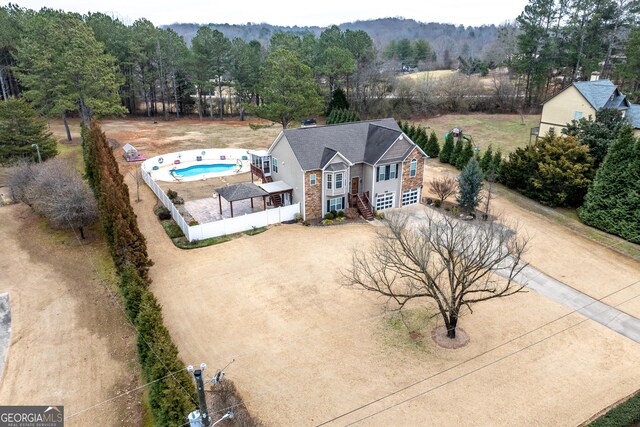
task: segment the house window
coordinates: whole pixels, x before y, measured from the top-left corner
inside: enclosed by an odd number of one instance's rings
[[[309,177],[309,181],[310,185],[316,185],[316,174],[310,174]]]
[[[383,194],[378,194],[376,197],[376,210],[382,210],[390,208],[392,208],[394,204],[394,193],[381,193]]]
[[[335,188],[338,189],[342,189],[343,187],[343,173],[336,173],[335,176]]]
[[[332,181],[333,175],[331,174],[327,174],[326,177],[327,189],[331,190],[332,188]]]
[[[327,212],[335,211],[344,210],[345,198],[343,197],[340,197],[336,198],[327,200]]]
[[[278,159],[276,158],[272,158],[272,168],[273,172],[278,173]]]
[[[402,196],[402,206],[413,204],[417,204],[419,197],[419,189],[415,188],[417,189],[412,189],[405,191],[403,191]]]
[[[393,165],[379,166],[378,169],[377,178],[377,182],[395,179],[397,178],[397,164],[391,164]]]
[[[415,158],[411,160],[410,165],[410,177],[415,177],[417,173],[417,158],[416,160]]]
[[[579,119],[583,118],[583,112],[576,111],[574,117],[575,120],[581,120]]]

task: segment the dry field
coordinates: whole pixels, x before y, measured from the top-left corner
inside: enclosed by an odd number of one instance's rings
[[[423,325],[424,339],[413,341],[382,317],[382,301],[361,292],[340,286],[340,270],[348,266],[351,248],[367,246],[375,234],[373,225],[339,226],[328,228],[285,225],[274,227],[265,233],[198,250],[182,251],[172,246],[150,211],[155,200],[148,190],[137,208],[141,229],[148,238],[150,253],[156,264],[152,269],[153,290],[163,305],[165,320],[187,364],[205,362],[217,369],[236,359],[226,371],[242,392],[249,408],[270,425],[316,425],[421,380],[425,381],[331,423],[341,426],[381,410],[389,409],[365,421],[361,425],[414,425],[418,421],[427,425],[527,425],[534,419],[538,425],[575,425],[637,389],[640,374],[635,367],[640,361],[639,345],[532,292],[477,306],[473,314],[465,316],[460,325],[471,336],[471,344],[459,350],[438,349],[427,336],[437,321]],[[417,396],[414,400],[390,409],[392,405]]]
[[[423,322],[423,336],[409,337],[394,319],[383,317],[383,301],[358,291],[340,286],[340,272],[349,266],[351,248],[368,246],[376,233],[374,225],[348,225],[325,228],[282,224],[256,236],[244,236],[223,244],[185,252],[173,246],[151,211],[156,198],[145,186],[141,187],[142,202],[133,203],[153,261],[151,286],[164,308],[165,321],[186,363],[195,364],[205,361],[212,370],[235,360],[227,369],[250,409],[269,425],[317,425],[349,412],[329,425],[417,425],[576,425],[639,388],[640,346],[563,306],[531,292],[478,305],[460,321],[471,340],[467,346],[453,351],[435,347],[428,334],[438,321]],[[640,278],[639,263],[598,244],[499,193],[492,207],[517,221],[533,239],[528,259],[539,269],[597,298],[624,289],[603,301],[640,317],[640,284],[629,285]],[[268,147],[279,131],[278,127],[252,131],[246,125],[190,122],[165,122],[105,121],[106,136],[138,146],[148,156],[179,149],[218,146]],[[427,178],[455,172],[435,161],[427,165]],[[133,177],[127,173],[127,183],[133,188]],[[20,222],[6,227],[20,228]],[[3,402],[5,386],[0,393]]]
[[[245,236],[224,244],[186,252],[172,246],[151,211],[156,199],[147,188],[142,189],[142,202],[135,204],[141,229],[148,239],[150,254],[156,263],[152,269],[153,289],[164,307],[165,319],[186,363],[206,362],[210,367],[221,367],[235,359],[227,371],[245,397],[248,407],[270,425],[316,425],[411,385],[420,382],[336,420],[331,425],[343,425],[363,419],[361,425],[413,425],[417,422],[432,425],[527,425],[574,425],[636,390],[640,375],[635,367],[640,361],[639,345],[549,300],[531,292],[477,306],[472,315],[465,316],[461,325],[471,337],[470,345],[458,350],[437,349],[428,336],[436,321],[423,325],[424,337],[409,338],[393,319],[383,317],[382,301],[370,295],[340,286],[340,272],[348,267],[352,247],[367,247],[375,233],[375,226],[360,225],[323,228],[282,225],[254,237]],[[493,208],[514,218],[533,239],[528,259],[538,268],[597,298],[625,288],[603,301],[618,307],[639,316],[640,284],[627,286],[640,278],[639,264],[498,195]],[[268,146],[277,132],[258,134],[232,126],[228,145],[247,144],[252,138],[254,146]],[[138,145],[115,122],[105,125],[108,136]],[[176,142],[169,137],[164,147],[163,139],[154,139],[154,152],[174,150]],[[435,162],[427,166],[427,177],[453,172]],[[203,123],[195,128],[211,127],[211,134],[224,135],[226,125]],[[202,142],[183,142],[186,149]],[[155,125],[139,125],[146,132]],[[198,135],[210,134],[202,128]]]
[[[4,375],[0,383],[0,401],[4,405],[65,405],[65,417],[72,415],[123,392],[138,387],[140,377],[135,347],[135,332],[98,278],[113,279],[109,269],[108,255],[105,245],[94,240],[95,230],[87,231],[88,240],[80,245],[72,233],[52,231],[25,205],[0,206],[0,233],[2,240],[0,247],[0,293],[9,291],[12,314],[12,335]],[[74,416],[66,420],[65,425],[72,426],[100,425],[109,426],[134,426],[143,424],[140,392],[133,393]],[[94,266],[101,272],[96,274]]]

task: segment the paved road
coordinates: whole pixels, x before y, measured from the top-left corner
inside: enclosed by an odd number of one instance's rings
[[[531,266],[527,266],[516,278],[517,282],[536,292],[562,304],[607,327],[635,341],[640,344],[640,320],[604,303],[600,302],[589,296],[545,274]]]

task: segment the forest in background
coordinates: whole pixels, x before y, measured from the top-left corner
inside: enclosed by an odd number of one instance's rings
[[[639,0],[531,0],[515,21],[496,26],[466,27],[459,25],[424,23],[411,19],[389,18],[323,27],[278,27],[265,24],[223,25],[176,24],[163,29],[142,18],[129,24],[102,13],[77,14],[49,9],[35,11],[11,5],[0,8],[0,83],[3,98],[24,97],[43,117],[81,116],[86,123],[91,115],[134,114],[165,118],[195,115],[209,118],[252,114],[287,125],[302,118],[328,114],[333,105],[356,111],[361,118],[429,116],[450,112],[508,112],[529,113],[538,112],[542,101],[577,80],[587,80],[594,71],[618,83],[632,101],[638,99],[640,76],[640,31],[638,27]],[[440,69],[456,71],[437,78],[427,74],[415,79],[402,78],[409,72]]]

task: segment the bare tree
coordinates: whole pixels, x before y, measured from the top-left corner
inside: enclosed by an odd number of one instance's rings
[[[54,227],[78,229],[82,238],[84,239],[84,227],[88,226],[95,222],[98,216],[97,205],[93,194],[87,183],[83,180],[70,164],[60,159],[52,159],[42,164],[22,163],[13,168],[9,175],[9,183],[15,200],[24,202],[29,205],[37,212],[47,218]]]
[[[394,303],[400,311],[411,301],[419,299],[433,300],[445,324],[448,338],[455,338],[458,321],[462,308],[467,307],[472,313],[472,305],[490,299],[509,296],[521,291],[522,286],[514,284],[513,279],[527,264],[522,260],[528,241],[523,238],[518,238],[517,233],[495,222],[469,222],[442,215],[432,216],[428,212],[426,218],[411,217],[405,213],[396,213],[389,215],[384,229],[379,232],[373,247],[366,250],[355,250],[352,257],[352,266],[344,275],[344,284],[370,291],[386,297],[389,303]],[[386,304],[390,310],[392,304]]]
[[[28,190],[32,184],[36,171],[36,165],[31,161],[23,160],[18,162],[12,167],[9,170],[7,177],[7,184],[11,191],[13,200],[17,202],[22,202],[31,205],[31,204],[28,198]]]
[[[450,177],[440,177],[442,178],[437,178],[431,181],[429,185],[429,189],[437,195],[442,203],[450,196],[456,193],[458,187],[457,182],[454,178]]]

